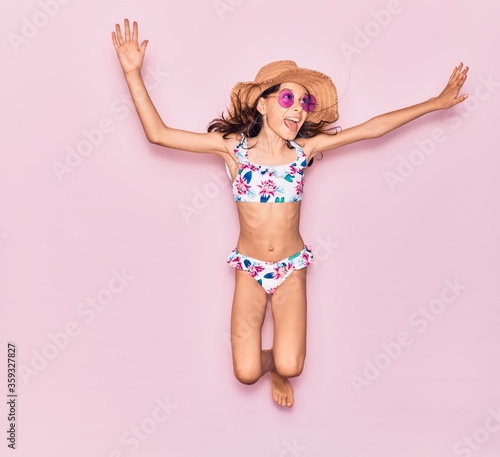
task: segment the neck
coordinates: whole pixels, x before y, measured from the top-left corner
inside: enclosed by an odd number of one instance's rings
[[[259,149],[265,150],[268,154],[272,155],[277,154],[281,154],[289,149],[286,144],[287,140],[283,138],[278,135],[273,131],[265,126],[263,126],[261,132],[253,139]]]

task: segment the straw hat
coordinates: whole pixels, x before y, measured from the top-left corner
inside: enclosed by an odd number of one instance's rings
[[[270,63],[261,68],[257,74],[254,82],[239,82],[232,88],[229,112],[232,117],[237,98],[239,98],[243,107],[248,106],[252,106],[257,100],[262,92],[275,85],[287,82],[293,82],[303,86],[317,99],[317,105],[316,109],[308,114],[307,120],[313,122],[324,121],[328,123],[334,123],[338,118],[338,101],[336,88],[330,77],[318,71],[298,67],[294,61],[287,60]]]

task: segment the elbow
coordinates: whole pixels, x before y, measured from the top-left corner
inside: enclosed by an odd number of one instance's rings
[[[379,119],[375,118],[367,122],[367,137],[371,139],[379,138],[383,136],[387,131],[384,127],[383,123],[379,120]]]
[[[146,133],[146,137],[148,141],[152,144],[159,144],[159,141],[157,137],[151,134]]]
[[[160,129],[156,128],[157,129],[151,129],[145,130],[146,137],[149,142],[157,145],[162,144],[162,139],[163,141],[165,137],[162,131],[164,129]]]

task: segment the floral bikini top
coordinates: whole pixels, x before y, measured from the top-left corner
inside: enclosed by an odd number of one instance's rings
[[[294,202],[302,200],[304,192],[304,170],[307,166],[307,159],[305,153],[295,141],[291,141],[297,152],[297,156],[294,162],[288,164],[272,166],[255,164],[248,159],[247,139],[243,137],[239,144],[235,147],[234,152],[238,162],[241,166],[235,179],[232,183],[233,194],[236,202],[250,202],[273,203]]]

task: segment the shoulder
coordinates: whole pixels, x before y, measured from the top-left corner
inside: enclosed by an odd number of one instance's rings
[[[309,159],[320,153],[328,151],[359,141],[367,139],[372,137],[369,127],[366,122],[362,124],[348,128],[344,130],[339,127],[335,127],[331,132],[321,133],[309,139],[307,139],[304,148]]]
[[[233,156],[238,148],[240,148],[243,142],[243,138],[241,134],[231,134],[224,138],[222,134],[216,133],[214,134],[219,135],[220,140],[223,145],[222,150],[223,148],[223,155],[228,155]]]

